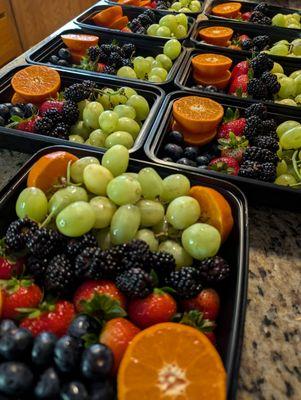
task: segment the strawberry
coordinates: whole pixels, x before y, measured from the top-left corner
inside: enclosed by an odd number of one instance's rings
[[[124,32],[132,32],[130,28],[126,26],[127,27],[122,28],[121,31]]]
[[[204,333],[214,346],[216,345],[216,336],[214,332],[204,332]]]
[[[141,330],[131,322],[126,319],[122,318],[114,318],[106,323],[100,335],[99,341],[104,344],[108,346],[112,351],[114,356],[114,370],[116,374],[123,356],[129,344],[132,340]]]
[[[39,108],[39,114],[43,116],[46,112],[47,111],[51,109],[55,109],[60,112],[62,112],[63,107],[64,103],[63,101],[53,100],[45,100],[47,101],[43,102]]]
[[[104,69],[106,65],[107,64],[99,63],[97,65],[97,72],[101,73],[101,71],[102,73]]]
[[[145,328],[158,323],[165,322],[169,322],[176,312],[177,308],[176,301],[167,293],[159,289],[155,289],[154,292],[145,298],[141,299],[136,299],[131,301],[128,307],[128,312],[130,320],[136,325],[140,328]]]
[[[239,41],[242,42],[246,40],[249,40],[250,38],[248,35],[244,34],[242,36],[241,34],[238,38]]]
[[[35,132],[35,126],[37,121],[41,119],[41,117],[40,116],[36,116],[30,119],[25,120],[19,123],[16,127],[19,131],[20,130],[28,132],[33,133]]]
[[[59,337],[65,335],[67,331],[69,326],[73,319],[75,315],[75,310],[73,304],[65,300],[61,300],[55,303],[48,303],[44,302],[38,309],[34,310],[28,310],[32,312],[25,318],[20,322],[20,327],[28,329],[35,337],[40,333],[45,331],[53,333]]]
[[[231,83],[230,86],[228,93],[231,94],[241,97],[245,94],[247,93],[247,88],[249,80],[249,79],[248,75],[239,75],[234,78]]]
[[[220,151],[221,149],[221,156],[224,157],[231,157],[235,158],[238,162],[241,162],[246,148],[248,147],[249,143],[245,136],[237,136],[232,132],[229,133],[229,138],[227,139],[223,139],[223,138],[218,140],[219,146]]]
[[[205,318],[203,313],[196,309],[185,312],[184,313],[179,322],[180,323],[191,326],[197,329],[203,333],[209,338],[209,337],[214,335],[215,336],[213,332],[213,331],[215,327],[215,322]]]
[[[193,298],[187,300],[183,300],[181,304],[184,310],[187,311],[193,310],[197,310],[203,313],[204,318],[214,321],[217,317],[219,312],[220,304],[220,299],[218,293],[213,289],[203,289],[198,295]]]
[[[152,1],[150,4],[150,8],[155,9],[156,9],[157,6],[156,1]]]
[[[247,61],[243,61],[239,63],[233,68],[233,69],[231,73],[231,77],[230,82],[231,82],[237,77],[241,75],[247,75],[249,71],[249,62]]]
[[[252,12],[244,12],[246,13],[242,13],[242,20],[247,21],[249,21],[252,15]]]
[[[22,274],[24,270],[24,259],[22,258],[17,259],[6,254],[6,248],[4,242],[4,240],[0,240],[0,279],[9,279],[13,277],[13,276],[17,276]]]
[[[113,282],[102,280],[90,280],[83,283],[76,291],[74,297],[73,302],[77,311],[99,316],[105,319],[110,319],[116,317],[122,317],[126,315],[124,310],[126,303],[125,297],[119,290]]]
[[[42,300],[43,294],[40,288],[29,279],[25,279],[19,280],[15,278],[11,278],[13,279],[3,281],[2,280],[0,284],[2,292],[2,318],[14,319],[20,316],[21,309],[26,308],[33,308],[37,307]]]
[[[239,166],[238,162],[235,158],[229,157],[218,157],[210,161],[208,168],[212,170],[228,174],[229,175],[234,175],[234,176],[238,175],[239,170]]]
[[[219,139],[223,138],[228,139],[229,137],[230,132],[232,132],[237,136],[242,136],[244,132],[246,124],[246,119],[244,118],[238,118],[239,114],[237,112],[236,114],[230,109],[228,110],[231,110],[233,116],[228,118],[225,117],[223,122],[218,131],[217,138]]]

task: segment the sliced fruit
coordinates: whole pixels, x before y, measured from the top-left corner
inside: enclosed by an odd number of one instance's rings
[[[139,7],[145,7],[150,5],[151,3],[151,1],[149,0],[145,0],[143,1],[139,1],[138,3]]]
[[[35,163],[33,165],[29,173],[27,181],[27,187],[36,187],[41,189],[45,192],[48,192],[57,181],[61,178],[67,176],[67,171],[68,163],[78,160],[78,158],[72,154],[64,151],[58,151],[46,155],[42,157]]]
[[[20,103],[26,103],[26,100],[21,96],[17,93],[15,92],[12,97],[11,99],[11,103],[14,105]]]
[[[184,138],[185,143],[195,146],[202,146],[206,144],[211,142],[215,137],[217,133],[217,130],[203,134],[198,134],[192,133],[188,131],[184,128],[176,121],[174,119],[171,126],[171,130],[178,131],[182,133]]]
[[[70,50],[71,55],[71,59],[74,64],[80,64],[80,61],[81,63],[83,57],[85,57],[86,53],[86,51],[78,51]]]
[[[197,84],[205,86],[209,86],[210,85],[214,86],[219,89],[224,89],[226,88],[231,77],[231,72],[227,71],[221,75],[217,77],[209,77],[209,78],[201,76],[197,71],[193,71],[193,78]]]
[[[89,47],[97,45],[99,40],[99,37],[94,35],[80,34],[64,34],[66,35],[61,35],[61,37],[65,45],[71,50],[73,50],[77,52],[85,52]]]
[[[97,25],[100,26],[104,26],[108,27],[116,20],[123,16],[123,12],[121,6],[115,6],[109,7],[103,10],[92,17],[93,22]]]
[[[55,70],[51,68],[44,66],[31,66],[24,68],[16,73],[13,77],[11,81],[12,86],[15,92],[23,98],[27,102],[32,102],[36,103],[41,102],[50,97],[53,97],[60,90],[61,81],[59,73]]]
[[[175,323],[161,323],[141,331],[132,341],[125,352],[118,374],[118,400],[139,400],[143,399],[154,400],[161,399],[218,400],[226,400],[226,374],[221,360],[215,348],[204,334],[192,327]]]
[[[110,25],[109,26],[110,29],[114,29],[121,30],[124,28],[125,28],[129,21],[127,16],[124,16],[117,19]]]
[[[127,5],[140,6],[139,0],[118,0],[119,5],[120,4]]]
[[[232,37],[234,32],[231,28],[220,26],[212,26],[214,27],[210,27],[204,28],[199,31],[199,35],[203,41],[204,40],[207,43],[214,45],[221,46],[227,46],[228,42]]]
[[[226,3],[220,4],[212,8],[212,14],[225,18],[235,18],[238,16],[241,9],[241,3],[231,2]]]
[[[213,189],[207,187],[201,186],[193,186],[189,192],[189,196],[193,197],[198,201],[201,209],[201,215],[200,220],[213,226],[218,229],[221,235],[222,241],[226,240],[233,227],[234,222],[231,208],[227,200],[217,191]]]
[[[203,53],[205,54],[200,54],[192,58],[192,64],[195,71],[196,71],[204,77],[218,77],[224,74],[230,68],[232,64],[232,60],[228,57],[219,54]]]
[[[173,106],[173,115],[176,121],[178,122],[191,133],[208,133],[214,131],[223,118],[224,110],[220,104],[208,98],[196,96],[186,96],[174,101]]]

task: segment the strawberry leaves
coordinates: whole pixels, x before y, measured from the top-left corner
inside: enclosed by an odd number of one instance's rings
[[[229,107],[226,110],[226,111],[223,118],[223,122],[229,122],[235,120],[237,120],[239,117],[239,110],[237,109],[235,109],[235,111]]]
[[[108,320],[119,317],[125,317],[127,312],[123,309],[118,301],[114,299],[110,296],[103,294],[95,293],[91,299],[87,300],[81,300],[80,304],[81,304],[85,313],[96,317],[101,320]]]
[[[188,312],[185,312],[179,322],[179,323],[190,326],[197,329],[202,332],[212,332],[215,327],[215,323],[214,322],[204,318],[204,317],[203,313],[197,310],[192,310]]]

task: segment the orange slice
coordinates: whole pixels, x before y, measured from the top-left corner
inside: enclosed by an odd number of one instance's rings
[[[40,158],[32,167],[29,173],[27,181],[27,187],[36,187],[41,189],[45,192],[49,191],[55,183],[57,183],[60,178],[66,177],[68,164],[70,162],[72,163],[79,159],[77,157],[70,153],[62,151],[58,151],[56,152],[50,153]]]
[[[48,98],[56,95],[60,88],[61,82],[60,76],[58,72],[51,68],[44,66],[29,66],[17,72],[13,77],[11,81],[12,86],[15,92],[23,98],[27,102],[33,102],[35,103],[40,102]]]
[[[103,10],[92,17],[92,19],[95,24],[99,26],[104,26],[108,27],[113,22],[123,16],[123,11],[121,7],[116,5],[116,6],[109,7]]]
[[[200,147],[208,143],[210,143],[215,137],[217,132],[216,128],[214,131],[206,133],[200,134],[192,133],[186,129],[181,126],[177,121],[173,120],[172,124],[171,125],[171,130],[175,130],[181,132],[183,135],[185,143],[188,144],[195,146],[200,146]]]
[[[12,97],[11,99],[11,103],[14,105],[20,103],[26,103],[25,99],[17,93],[15,92]]]
[[[175,323],[163,323],[152,326],[138,333],[128,347],[122,360],[118,375],[118,400],[226,400],[226,374],[221,359],[215,348],[203,333],[189,326]]]
[[[71,50],[78,52],[85,52],[89,47],[97,45],[99,40],[99,37],[94,35],[78,34],[64,34],[66,35],[61,35],[62,40],[67,47]]]
[[[173,106],[173,115],[176,121],[180,123],[187,130],[192,133],[203,133],[212,132],[222,120],[224,113],[223,107],[215,101],[208,98],[196,96],[186,96],[174,101]]]
[[[212,8],[212,14],[225,18],[236,18],[238,15],[241,9],[241,3],[231,2],[226,3],[220,4]]]
[[[71,55],[71,59],[74,64],[80,64],[83,57],[85,57],[86,53],[86,51],[77,51],[79,52],[72,50],[70,50]]]
[[[214,27],[210,27],[204,28],[199,31],[199,35],[203,41],[204,40],[207,43],[214,45],[221,46],[227,46],[227,42],[232,38],[234,32],[231,28],[220,26],[212,26]]]
[[[195,71],[199,72],[202,76],[211,77],[217,77],[224,74],[230,68],[232,64],[232,60],[225,56],[218,54],[204,53],[196,56],[192,58],[192,64]]]
[[[110,29],[115,29],[119,30],[123,29],[127,25],[129,21],[127,16],[124,16],[117,19],[110,25],[109,26]]]
[[[226,240],[232,229],[234,224],[231,207],[226,199],[217,191],[213,189],[207,187],[199,186],[193,186],[189,192],[189,196],[195,198],[199,203],[201,210],[201,215],[200,220],[213,226],[218,229],[222,237],[222,241]]]
[[[139,5],[139,1],[137,0],[118,0],[118,2],[119,4],[128,5],[138,6]]]
[[[193,78],[196,83],[200,85],[207,86],[212,85],[219,89],[225,89],[231,77],[231,72],[227,71],[221,75],[217,77],[212,77],[208,78],[201,75],[196,71],[194,71],[193,74]]]

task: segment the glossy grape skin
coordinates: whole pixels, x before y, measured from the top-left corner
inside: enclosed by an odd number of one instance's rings
[[[175,259],[177,268],[185,267],[188,266],[192,265],[193,261],[193,260],[190,254],[179,244],[175,241],[171,240],[169,240],[162,242],[159,246],[158,251],[161,252],[166,252],[172,254]]]
[[[123,117],[132,118],[130,119],[135,119],[136,115],[136,112],[134,108],[130,106],[126,105],[118,105],[114,108],[114,112],[115,112],[118,114],[119,118]]]
[[[173,200],[168,206],[166,213],[167,221],[176,229],[185,229],[196,222],[199,218],[201,213],[200,206],[197,200],[189,196],[182,196]]]
[[[135,239],[141,240],[145,241],[148,245],[151,251],[157,251],[159,246],[159,243],[155,236],[154,232],[152,230],[148,229],[140,229],[137,233],[135,237]]]
[[[69,141],[76,143],[80,143],[80,144],[84,143],[84,140],[82,136],[76,135],[69,135]]]
[[[136,118],[141,121],[144,121],[147,117],[149,113],[150,110],[149,105],[147,101],[143,96],[138,95],[134,95],[129,98],[129,99],[126,104],[133,107],[135,109],[136,113]]]
[[[115,204],[119,205],[134,204],[140,199],[142,191],[139,181],[129,176],[121,175],[111,180],[107,187],[107,195]]]
[[[182,244],[185,250],[194,258],[198,260],[202,260],[208,257],[212,257],[217,254],[220,247],[221,241],[221,237],[219,232],[217,229],[210,225],[202,223],[197,223],[192,225],[183,231],[182,236]]]
[[[125,146],[121,145],[114,145],[114,146],[107,150],[103,157],[101,162],[103,166],[109,170],[113,175],[115,177],[124,173],[125,173],[128,167],[129,159],[129,154],[128,150]]]
[[[38,188],[33,187],[29,187],[22,190],[18,197],[15,208],[17,216],[20,218],[24,218],[27,217],[37,222],[42,222],[46,217],[48,209],[48,204],[46,196],[42,190]]]
[[[169,71],[172,67],[172,62],[170,58],[164,54],[160,54],[156,56],[156,61],[159,61],[162,65],[163,68],[167,71]]]
[[[147,167],[140,170],[138,174],[138,179],[141,185],[142,189],[142,194],[145,199],[155,200],[158,197],[160,197],[163,191],[163,183],[161,178],[156,171],[152,168]]]
[[[136,139],[140,131],[140,127],[138,123],[134,120],[130,118],[126,117],[122,117],[118,119],[117,129],[115,130],[119,131],[123,131],[128,132],[132,136],[134,140]]]
[[[190,189],[190,183],[188,179],[184,175],[180,174],[173,174],[166,177],[163,181],[163,193],[161,194],[161,198],[163,201],[168,203],[178,197],[187,195]]]
[[[116,145],[122,145],[126,147],[128,149],[132,148],[134,143],[134,140],[131,134],[127,132],[123,131],[117,131],[111,134],[106,138],[105,145],[108,149]]]
[[[151,227],[157,224],[163,219],[165,211],[163,206],[160,202],[152,200],[151,200],[142,199],[137,202],[136,206],[139,208],[141,216],[141,226],[146,227]]]
[[[84,188],[76,186],[69,186],[59,190],[53,194],[49,201],[48,206],[49,212],[55,216],[70,204],[75,202],[80,201],[88,202],[88,196],[86,191]]]
[[[139,228],[141,218],[139,209],[134,205],[124,205],[120,207],[115,213],[112,219],[110,228],[111,238],[113,244],[120,244],[128,242],[134,238]]]
[[[71,165],[70,173],[72,181],[75,183],[83,183],[83,172],[86,166],[92,164],[100,164],[99,160],[97,158],[90,156],[86,156],[88,157],[84,157],[77,160],[73,163]]]
[[[171,39],[165,43],[163,53],[167,56],[172,60],[174,60],[180,55],[181,51],[181,43],[176,39]]]
[[[99,118],[101,114],[104,110],[103,106],[98,102],[94,101],[95,102],[89,102],[86,106],[83,111],[83,120],[86,126],[91,127],[89,128],[95,129],[99,128]]]
[[[275,182],[277,185],[288,186],[296,184],[297,182],[294,176],[290,174],[282,174],[276,178]]]
[[[133,68],[132,68],[128,66],[124,66],[120,68],[119,68],[117,72],[117,76],[124,78],[135,79],[137,79],[137,77],[136,73]]]
[[[112,111],[104,111],[99,117],[99,126],[104,132],[105,133],[111,133],[115,131],[117,127],[118,119],[119,119],[118,114]]]
[[[281,138],[282,135],[289,130],[295,127],[300,126],[300,123],[296,121],[292,120],[289,120],[284,122],[279,125],[278,126],[276,131],[279,138]]]
[[[91,193],[102,196],[106,194],[106,189],[108,184],[113,178],[112,173],[106,168],[100,165],[94,164],[90,164],[84,169],[83,176],[84,183],[86,187]]]
[[[72,203],[65,208],[57,215],[56,220],[56,225],[58,230],[64,235],[70,237],[79,237],[90,231],[93,227],[95,223],[95,214],[93,209],[89,203],[81,201]]]
[[[95,213],[95,218],[94,228],[98,229],[105,228],[109,226],[112,218],[117,209],[116,205],[109,199],[107,197],[101,196],[96,196],[90,200],[90,204],[93,209]]]
[[[99,147],[104,147],[106,138],[107,137],[101,129],[96,129],[90,133],[89,140],[89,141],[92,146]]]
[[[71,126],[70,130],[70,134],[73,135],[78,135],[82,137],[85,141],[89,136],[89,135],[91,132],[91,128],[85,125],[84,121],[78,121],[77,123]]]
[[[111,241],[110,228],[108,227],[109,228],[100,229],[96,234],[96,238],[99,246],[102,250],[106,250],[110,248],[112,245]]]
[[[283,149],[299,149],[301,146],[301,125],[293,128],[287,131],[281,136],[280,140],[280,144]]]
[[[167,77],[167,71],[163,68],[155,67],[157,68],[152,68],[149,74],[149,77],[154,76],[158,76],[163,81],[165,81]]]

